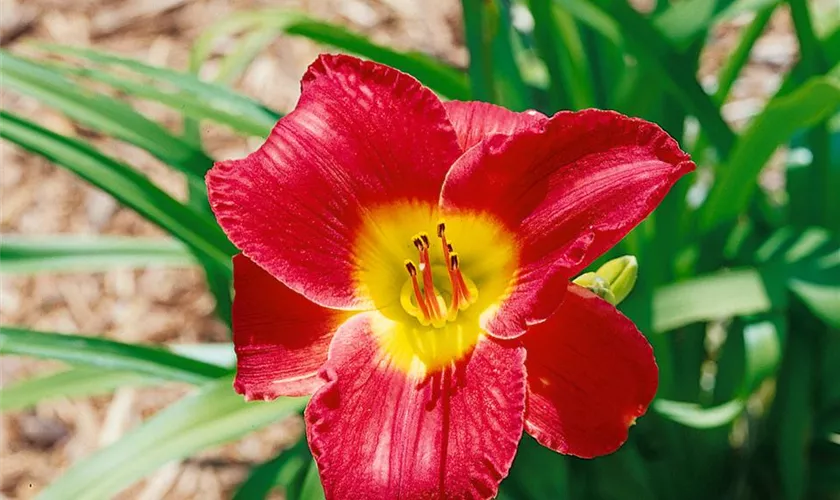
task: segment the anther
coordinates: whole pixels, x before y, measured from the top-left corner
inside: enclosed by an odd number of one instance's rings
[[[412,261],[407,259],[405,262],[405,266],[408,272],[411,276],[416,276],[417,274],[417,269],[415,265]]]
[[[428,235],[425,233],[420,233],[419,236],[422,240],[423,244],[424,244],[425,248],[429,248],[430,244]]]
[[[454,271],[458,270],[459,266],[459,258],[457,253],[451,253],[450,258],[450,268]]]
[[[443,222],[439,222],[437,228],[437,237],[442,238],[444,234],[445,230],[445,223]]]

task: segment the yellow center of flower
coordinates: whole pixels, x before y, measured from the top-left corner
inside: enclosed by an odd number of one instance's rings
[[[483,334],[480,325],[482,316],[491,313],[505,296],[518,260],[517,248],[510,232],[500,223],[485,213],[441,214],[433,205],[404,202],[377,208],[369,213],[356,241],[356,281],[359,293],[372,299],[381,315],[373,325],[380,345],[394,365],[408,373],[420,376],[439,370],[470,353]]]

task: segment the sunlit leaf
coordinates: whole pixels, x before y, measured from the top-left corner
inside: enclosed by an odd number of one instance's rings
[[[231,269],[230,257],[236,250],[209,215],[202,216],[172,198],[145,177],[130,167],[104,155],[86,143],[56,134],[20,117],[0,110],[3,125],[0,129],[0,136],[67,169],[103,190],[150,221],[158,225],[202,255],[214,261],[223,268]]]
[[[697,404],[661,399],[656,399],[653,404],[653,410],[672,421],[697,429],[709,429],[728,425],[744,411],[744,402],[740,400],[734,400],[719,406],[705,408]]]
[[[751,269],[739,269],[696,278],[666,286],[657,290],[654,299],[654,330],[658,332],[666,331],[695,322],[722,319],[734,316],[753,314],[769,310],[772,304],[758,271]]]
[[[155,122],[138,113],[128,104],[82,87],[66,79],[57,71],[5,52],[1,52],[3,60],[2,69],[2,85],[32,96],[44,103],[55,108],[81,123],[98,131],[125,141],[144,149],[166,163],[189,175],[201,177],[213,161],[199,149],[181,139]]]
[[[120,268],[129,268],[153,266],[180,267],[195,266],[195,259],[180,242],[159,238],[130,238],[126,237],[59,235],[36,237],[13,235],[3,235],[0,239],[0,273],[20,273],[98,271]]]
[[[165,464],[185,457],[210,447],[234,440],[302,409],[307,398],[286,398],[271,402],[247,402],[232,390],[232,378],[226,377],[206,384],[199,390],[160,412],[113,444],[76,463],[62,476],[43,491],[38,498],[42,500],[64,499],[93,500],[112,498],[123,489]]]
[[[789,95],[771,100],[762,113],[757,116],[739,140],[729,159],[721,168],[706,202],[702,207],[701,220],[705,228],[711,228],[744,212],[757,188],[758,174],[777,148],[789,140],[796,130],[818,122],[826,117],[840,105],[840,84],[827,78],[815,78]]]
[[[160,349],[133,344],[129,344],[98,338],[78,335],[41,332],[6,326],[0,326],[0,353],[8,355],[20,355],[61,361],[71,364],[99,368],[107,370],[129,371],[157,379],[161,379],[191,383],[199,383],[225,375],[229,370],[225,368],[185,357]]]
[[[145,374],[134,372],[110,370],[95,367],[77,367],[49,375],[19,381],[0,389],[0,411],[4,412],[9,411],[26,409],[42,401],[58,398],[77,398],[108,393],[113,391],[117,388],[162,383],[165,379],[158,379]]]

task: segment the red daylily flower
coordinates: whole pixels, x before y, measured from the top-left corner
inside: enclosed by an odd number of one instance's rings
[[[210,200],[219,223],[242,253],[234,258],[234,341],[239,363],[234,388],[251,400],[313,394],[305,414],[308,438],[328,498],[491,498],[511,466],[523,429],[553,451],[590,458],[615,451],[626,439],[629,426],[646,410],[656,391],[658,374],[651,347],[630,320],[601,298],[568,281],[622,238],[657,206],[677,179],[695,167],[673,139],[654,124],[608,111],[561,112],[550,118],[535,112],[517,113],[479,102],[443,102],[415,79],[392,68],[346,56],[321,56],[304,75],[297,109],[279,121],[263,146],[245,159],[217,163],[207,176]]]

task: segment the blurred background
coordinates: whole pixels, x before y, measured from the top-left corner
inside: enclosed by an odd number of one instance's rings
[[[558,0],[508,1],[314,0],[304,1],[84,0],[4,0],[0,5],[3,119],[0,146],[0,270],[0,384],[0,492],[4,498],[163,498],[318,498],[317,477],[301,439],[300,402],[244,406],[229,388],[232,356],[226,323],[229,275],[224,256],[231,253],[207,212],[199,179],[213,158],[241,157],[256,148],[275,119],[295,106],[300,76],[320,51],[348,51],[404,69],[447,98],[488,100],[516,109],[560,110],[602,106],[659,122],[693,155],[699,170],[681,182],[658,212],[609,256],[637,254],[642,278],[623,308],[651,338],[663,378],[657,402],[633,430],[629,444],[612,457],[585,462],[545,453],[526,439],[501,495],[514,498],[840,498],[840,141],[838,69],[840,2],[746,0],[612,1]]]

